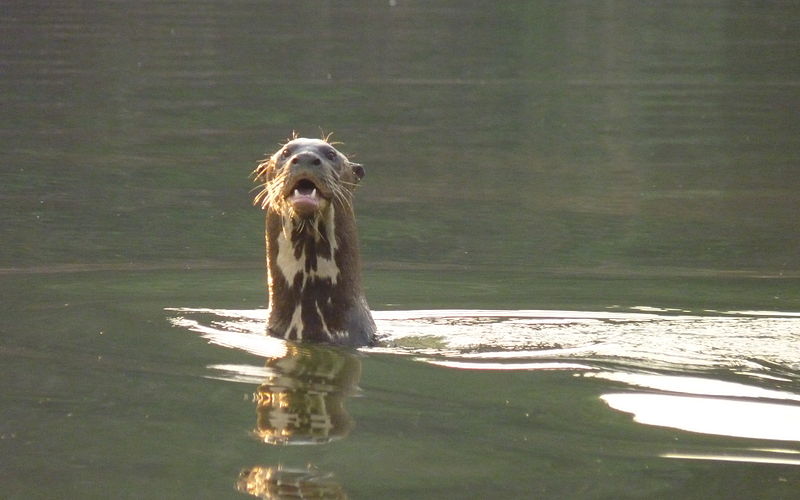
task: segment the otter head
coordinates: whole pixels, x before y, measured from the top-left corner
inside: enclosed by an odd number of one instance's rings
[[[351,205],[352,192],[365,173],[363,166],[351,162],[328,142],[320,139],[294,138],[256,168],[254,174],[262,189],[255,197],[254,203],[265,209],[270,209],[296,220],[315,218],[325,213],[332,204]]]

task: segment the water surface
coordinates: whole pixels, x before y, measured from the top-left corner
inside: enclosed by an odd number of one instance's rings
[[[501,6],[462,0],[430,3],[399,0],[390,2],[103,2],[9,2],[3,16],[0,194],[0,495],[4,498],[241,498],[295,493],[342,498],[792,498],[800,488],[798,325],[800,105],[800,12],[792,3],[503,2]],[[383,347],[358,352],[285,344],[259,335],[264,303],[263,219],[251,203],[249,171],[294,130],[313,137],[329,131],[368,172],[356,200],[367,294],[385,338]]]

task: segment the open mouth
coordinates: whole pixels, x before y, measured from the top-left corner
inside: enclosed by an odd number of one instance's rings
[[[294,186],[291,196],[305,196],[314,197],[318,196],[317,186],[309,179],[300,179]]]
[[[325,199],[314,182],[308,179],[302,179],[295,183],[286,199],[291,205],[295,211],[301,215],[309,215],[315,212],[320,208],[322,203]]]

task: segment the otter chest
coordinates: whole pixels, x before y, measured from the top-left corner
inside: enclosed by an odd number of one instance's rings
[[[271,285],[273,294],[271,307],[277,313],[278,327],[284,338],[294,340],[335,340],[344,334],[340,314],[343,304],[337,287],[340,283],[341,271],[336,259],[338,247],[332,213],[323,220],[297,222],[291,219],[283,220],[281,230],[275,237],[275,256],[271,272]]]

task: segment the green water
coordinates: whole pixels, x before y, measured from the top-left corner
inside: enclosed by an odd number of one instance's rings
[[[600,399],[610,393],[639,391],[634,384],[587,376],[594,371],[705,378],[800,395],[799,334],[791,314],[800,311],[800,175],[800,20],[800,8],[791,3],[699,2],[409,2],[387,2],[40,2],[8,2],[3,6],[0,90],[3,112],[0,139],[0,498],[247,498],[234,487],[243,471],[278,468],[319,476],[330,494],[359,498],[794,498],[800,490],[800,448],[792,433],[781,439],[747,438],[637,422]],[[274,446],[255,439],[257,382],[219,376],[221,365],[262,367],[265,360],[242,348],[227,349],[172,323],[169,308],[258,309],[264,305],[263,217],[251,204],[249,172],[295,130],[310,137],[330,132],[367,172],[356,203],[368,300],[374,310],[483,309],[626,312],[643,305],[707,317],[726,311],[780,311],[781,329],[771,322],[726,323],[709,350],[733,346],[718,363],[665,363],[648,347],[647,326],[637,333],[644,349],[608,354],[553,353],[546,360],[580,362],[589,369],[460,369],[427,362],[453,361],[448,353],[414,350],[445,345],[458,331],[443,325],[441,339],[405,338],[409,352],[361,352],[358,389],[342,398],[353,428],[339,440],[315,446]],[[735,400],[798,407],[797,398],[739,396]],[[548,328],[546,350],[571,347]],[[223,337],[242,325],[212,324]],[[668,344],[673,330],[652,328]],[[609,339],[623,334],[608,324]]]

